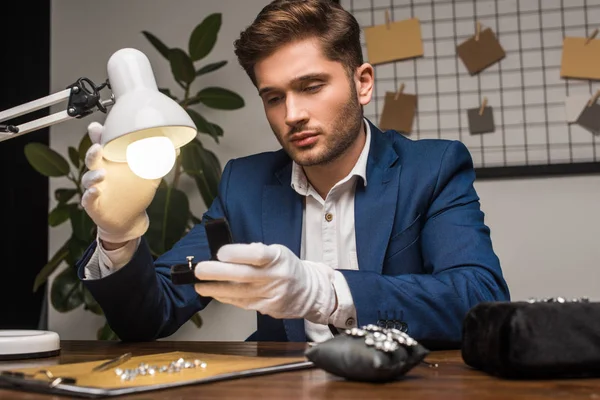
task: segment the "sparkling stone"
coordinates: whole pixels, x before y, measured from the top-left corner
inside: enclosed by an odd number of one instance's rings
[[[391,352],[397,349],[398,347],[398,346],[395,342],[391,341],[387,341],[383,342],[383,350],[387,352]]]

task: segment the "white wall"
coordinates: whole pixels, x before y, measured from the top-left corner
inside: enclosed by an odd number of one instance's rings
[[[600,237],[600,213],[597,208],[600,203],[600,175],[530,179],[479,181],[475,186],[480,196],[487,223],[491,229],[493,242],[514,300],[524,300],[530,297],[548,297],[565,296],[570,298],[584,296],[600,300],[600,247],[597,242]]]
[[[203,136],[203,143],[217,154],[223,164],[230,158],[279,148],[267,123],[255,90],[235,60],[232,43],[268,0],[179,0],[175,3],[164,0],[93,1],[69,0],[54,0],[52,5],[51,72],[51,92],[59,91],[82,75],[100,84],[106,77],[106,62],[112,53],[123,47],[135,47],[146,53],[152,63],[159,86],[176,89],[168,64],[151,46],[140,32],[145,29],[153,33],[169,46],[186,48],[190,31],[207,15],[214,12],[223,12],[223,24],[216,47],[204,62],[229,60],[226,67],[205,77],[200,84],[221,86],[237,91],[246,99],[246,108],[234,111],[205,110],[206,117],[224,127],[225,134],[218,146]],[[595,242],[600,236],[600,213],[596,212],[596,205],[600,203],[600,176],[483,181],[476,184],[495,247],[500,259],[514,299],[525,299],[531,296],[580,296],[599,297],[600,275],[597,263],[600,258],[600,248]],[[189,322],[170,338],[180,340],[242,340],[255,329],[255,314],[213,302],[202,314],[206,326],[199,330]],[[65,339],[92,339],[103,320],[81,309],[62,315],[51,309],[49,315],[50,329],[57,331]],[[51,146],[65,155],[68,146],[78,143],[88,123],[94,120],[103,121],[102,113],[51,128]],[[51,230],[49,246],[52,255],[71,233],[67,226]],[[205,209],[192,182],[183,182],[190,193],[194,213],[199,216]],[[57,179],[51,179],[51,192],[68,183]]]

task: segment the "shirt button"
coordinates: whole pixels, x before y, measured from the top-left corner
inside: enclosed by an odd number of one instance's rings
[[[330,213],[326,213],[325,215],[325,219],[327,222],[331,222],[333,219],[333,215]]]
[[[345,323],[346,327],[354,327],[355,323],[355,319],[353,318],[348,318]]]

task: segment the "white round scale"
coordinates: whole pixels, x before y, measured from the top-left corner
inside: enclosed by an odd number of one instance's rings
[[[55,332],[39,330],[12,330],[0,330],[0,360],[12,360],[48,357],[54,356],[60,354],[60,340],[59,335]]]

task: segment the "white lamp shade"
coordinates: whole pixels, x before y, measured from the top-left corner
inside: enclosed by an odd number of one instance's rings
[[[129,144],[141,139],[160,136],[169,138],[176,150],[194,139],[197,133],[195,125],[185,110],[175,101],[158,91],[157,86],[149,60],[140,50],[126,48],[118,51],[112,55],[108,62],[107,71],[111,89],[115,97],[115,103],[109,111],[105,121],[101,141],[104,148],[104,157],[114,162],[126,162],[126,152]]]

